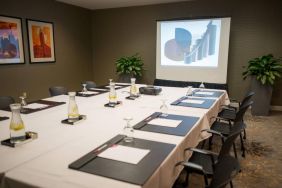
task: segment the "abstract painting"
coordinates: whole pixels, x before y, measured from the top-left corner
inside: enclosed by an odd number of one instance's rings
[[[0,14],[0,65],[13,64],[19,64],[24,63],[24,52],[23,48],[22,31],[21,19],[19,18],[14,17],[2,16]]]
[[[53,23],[40,21],[32,20],[27,20],[27,24],[29,41],[30,61],[32,63],[38,63],[55,62],[55,53],[54,36],[54,32]]]

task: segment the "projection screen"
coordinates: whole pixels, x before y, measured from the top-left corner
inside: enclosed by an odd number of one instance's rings
[[[156,78],[159,79],[186,81],[206,82],[213,83],[227,83],[227,77],[228,53],[229,43],[230,27],[231,17],[225,17],[223,18],[216,18],[180,20],[157,21],[157,37],[156,74]]]

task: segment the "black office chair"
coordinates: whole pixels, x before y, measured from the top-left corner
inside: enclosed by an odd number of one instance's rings
[[[232,128],[235,124],[240,123],[242,124],[242,132],[244,132],[246,127],[246,125],[243,120],[244,115],[247,110],[253,103],[253,101],[249,101],[249,102],[240,107],[239,111],[235,114],[235,117],[232,124],[229,120],[227,124],[226,119],[220,117],[216,117],[216,121],[211,125],[210,129],[203,130],[201,131],[206,131],[212,134],[212,135],[209,139],[209,149],[211,149],[213,136],[216,135],[217,135],[229,136],[232,132]],[[245,149],[242,133],[240,133],[240,140],[241,144],[242,156],[245,157]],[[234,153],[236,158],[237,158],[237,154],[235,145],[235,143],[233,147],[234,149]],[[205,142],[205,140],[203,143],[204,146]],[[225,121],[221,121],[221,120],[225,120]],[[223,143],[223,138],[222,141]]]
[[[55,87],[50,87],[49,90],[49,92],[51,96],[55,96],[60,95],[67,94],[67,92],[68,92],[66,88],[61,86],[53,86]]]
[[[9,105],[15,103],[15,99],[14,101],[13,97],[9,96],[0,96],[0,109],[10,108],[9,107]]]
[[[184,166],[184,170],[186,171],[185,185],[188,185],[189,181],[189,173],[195,173],[200,174],[204,176],[205,185],[208,187],[222,187],[220,185],[226,185],[230,183],[230,186],[233,187],[232,180],[233,176],[227,173],[231,173],[235,170],[237,174],[240,170],[240,166],[238,161],[234,158],[230,156],[230,151],[232,146],[236,139],[242,131],[242,124],[238,123],[232,128],[232,132],[225,140],[220,150],[219,154],[208,150],[204,150],[195,148],[188,148],[184,151],[193,151],[192,155],[188,162],[180,162],[175,165],[180,165]],[[208,178],[212,178],[211,184],[208,183]],[[225,169],[232,169],[232,172]]]
[[[224,105],[220,113],[219,111],[218,117],[223,117],[221,118],[228,119],[230,121],[234,121],[236,114],[238,111],[242,106],[250,101],[252,97],[255,93],[251,91],[247,93],[247,94],[241,102],[240,102],[236,100],[231,100],[231,102],[236,103],[237,103],[237,106],[227,105],[228,106]],[[246,139],[246,131],[244,128],[244,134],[243,138]]]
[[[255,93],[251,91],[252,92],[248,92],[247,94],[241,102],[240,102],[236,100],[232,100],[231,98],[231,102],[236,103],[237,103],[237,106],[229,105],[225,105],[221,106],[223,107],[221,111],[219,112],[218,116],[221,117],[222,117],[226,119],[230,119],[230,121],[233,121],[235,119],[236,113],[241,107],[250,101],[252,97]]]
[[[95,82],[91,81],[85,81],[84,84],[85,82],[86,86],[87,89],[94,88],[97,86]]]

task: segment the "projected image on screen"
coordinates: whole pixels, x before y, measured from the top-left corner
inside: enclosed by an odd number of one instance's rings
[[[220,40],[221,23],[221,19],[210,19],[206,20],[195,20],[167,22],[161,22],[161,65],[180,66],[217,67],[218,65],[219,44]]]

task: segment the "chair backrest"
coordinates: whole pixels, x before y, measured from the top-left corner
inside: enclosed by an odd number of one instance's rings
[[[231,131],[229,135],[222,145],[221,149],[219,153],[218,160],[219,160],[223,157],[227,155],[229,155],[231,148],[236,139],[239,135],[244,129],[243,122],[239,122],[235,124],[232,127]]]
[[[248,92],[247,94],[241,102],[240,107],[240,108],[249,102],[252,97],[255,93],[252,91]]]
[[[9,105],[15,103],[15,99],[14,101],[13,97],[9,96],[0,96],[0,109],[4,109],[9,107]]]
[[[96,87],[96,83],[92,81],[85,81],[84,84],[85,82],[86,86],[87,89],[94,88]]]
[[[236,114],[236,116],[234,120],[234,122],[239,122],[243,121],[243,116],[244,118],[245,113],[249,107],[253,104],[253,101],[250,101],[248,102],[242,106],[241,106],[239,110]]]
[[[222,188],[229,184],[232,179],[240,172],[240,165],[237,159],[229,155],[228,155],[226,156],[225,156],[219,161],[215,164],[214,169],[214,173],[211,181],[209,186],[207,187],[212,188]]]
[[[66,88],[61,86],[53,86],[55,87],[50,87],[49,90],[51,96],[55,96],[64,94],[68,94],[66,93],[68,92]]]

